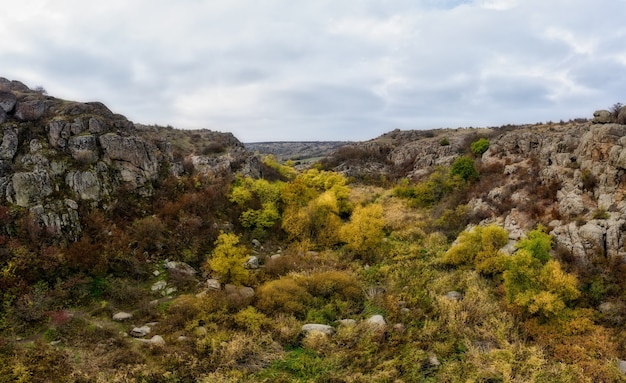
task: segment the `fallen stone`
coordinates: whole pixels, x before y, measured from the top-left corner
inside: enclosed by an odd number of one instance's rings
[[[355,326],[356,324],[356,320],[352,319],[343,319],[338,321],[340,325],[348,327]]]
[[[445,296],[448,300],[455,301],[460,301],[463,297],[462,293],[461,293],[457,291],[451,291],[447,293],[446,292]]]
[[[367,324],[378,327],[384,327],[386,326],[386,322],[383,316],[378,314],[372,316],[365,321]]]
[[[129,334],[133,337],[140,338],[144,337],[150,333],[152,329],[148,326],[142,326],[140,327],[135,327],[131,330]]]
[[[133,317],[132,313],[123,312],[119,312],[115,314],[114,314],[112,318],[115,321],[124,321],[132,318]]]
[[[332,335],[335,333],[335,329],[331,326],[322,324],[306,324],[302,326],[302,332],[306,334],[317,333],[321,333],[328,336]]]
[[[4,91],[0,91],[0,109],[4,112],[9,113],[12,111],[16,104],[17,100],[15,95],[11,92]]]
[[[219,281],[216,279],[209,279],[206,281],[206,285],[209,290],[212,290],[217,291],[221,289],[221,285]]]
[[[161,280],[156,282],[151,286],[151,291],[155,292],[158,291],[165,289],[166,285],[167,287],[167,282]]]
[[[250,256],[248,260],[244,263],[245,268],[252,269],[258,269],[259,267],[259,262],[258,257],[254,256]]]

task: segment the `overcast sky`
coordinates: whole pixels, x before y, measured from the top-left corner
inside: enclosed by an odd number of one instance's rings
[[[203,128],[233,132],[241,141],[366,140],[394,129],[425,129],[446,127],[495,126],[592,116],[593,111],[626,100],[626,0],[185,0],[19,0],[0,12],[0,77],[23,81],[28,87],[43,86],[52,96],[79,101],[102,101],[112,110],[138,123],[168,125],[184,129]]]

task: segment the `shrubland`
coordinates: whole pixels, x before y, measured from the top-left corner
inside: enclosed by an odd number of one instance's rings
[[[84,235],[74,243],[56,243],[37,229],[26,213],[9,206],[0,210],[3,227],[0,260],[1,309],[0,314],[0,382],[454,382],[625,382],[617,364],[624,351],[620,305],[623,265],[601,279],[576,267],[559,249],[553,249],[551,237],[540,224],[513,244],[499,221],[470,213],[467,203],[500,169],[486,169],[469,154],[459,156],[450,167],[439,167],[421,181],[402,180],[390,187],[365,185],[322,167],[301,171],[266,157],[266,178],[209,179],[194,173],[162,181],[151,198],[123,197],[111,210],[84,215]],[[150,322],[165,343],[144,343],[126,335],[134,327]],[[332,326],[332,334],[301,331],[306,323]],[[471,143],[471,153],[476,157],[488,150],[488,140]],[[133,313],[131,322],[112,322],[111,316],[121,310]],[[165,267],[171,261],[188,263],[196,274]],[[614,316],[597,310],[597,302],[613,301]],[[159,280],[177,289],[169,294],[150,288]],[[243,266],[252,254],[260,261],[260,268]],[[208,278],[218,281],[220,287],[206,288]],[[367,321],[380,314],[386,324]]]

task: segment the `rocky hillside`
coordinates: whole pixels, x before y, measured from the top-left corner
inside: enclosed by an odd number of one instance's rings
[[[113,113],[100,102],[79,103],[58,99],[33,90],[19,82],[0,78],[0,198],[17,208],[25,209],[32,218],[33,223],[52,235],[75,240],[81,234],[80,213],[82,207],[108,210],[117,200],[121,192],[144,196],[152,195],[155,184],[172,175],[195,171],[214,176],[228,176],[238,169],[253,175],[258,165],[233,134],[213,132],[207,130],[182,132],[171,128],[136,125],[121,115]]]
[[[584,264],[598,256],[626,258],[624,230],[626,226],[626,139],[626,108],[612,112],[596,111],[592,120],[479,129],[447,129],[428,131],[393,131],[375,139],[342,148],[325,162],[327,167],[358,179],[371,180],[395,180],[406,177],[415,181],[424,180],[439,166],[449,166],[461,155],[471,155],[470,144],[482,137],[489,141],[488,149],[476,159],[482,179],[465,202],[478,214],[489,220],[501,222],[514,237],[540,223],[549,227],[557,244],[575,257],[577,261]]]
[[[292,160],[296,162],[308,162],[320,159],[331,155],[340,148],[351,143],[344,141],[315,141],[313,142],[269,142],[245,143],[245,147],[252,152],[256,152],[262,155],[266,154],[270,154],[280,161]]]

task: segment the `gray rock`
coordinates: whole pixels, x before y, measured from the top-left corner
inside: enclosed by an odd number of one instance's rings
[[[259,261],[257,257],[255,256],[250,256],[248,260],[245,262],[244,266],[249,269],[258,269],[260,265],[259,266]]]
[[[14,127],[3,129],[2,143],[0,145],[0,159],[5,160],[10,160],[14,157],[17,152],[18,147],[19,143],[18,138],[18,128]]]
[[[115,314],[114,314],[112,318],[112,320],[117,321],[125,321],[131,319],[132,319],[133,316],[132,313],[123,312],[119,312]]]
[[[258,239],[253,239],[252,241],[252,245],[255,247],[261,247],[261,245],[260,241],[256,240]]]
[[[216,279],[209,279],[206,281],[206,285],[209,290],[217,291],[221,289],[221,285],[219,281]]]
[[[439,367],[441,364],[436,355],[430,355],[428,359],[429,364],[434,367]]]
[[[619,110],[616,122],[618,124],[626,125],[626,105]]]
[[[386,322],[383,316],[378,314],[370,317],[364,322],[368,324],[377,327],[384,327],[386,326]]]
[[[156,292],[156,291],[160,291],[165,289],[167,285],[167,282],[162,280],[155,282],[151,287],[151,291]]]
[[[178,272],[184,275],[188,276],[192,276],[196,274],[196,270],[192,267],[189,265],[183,262],[171,261],[169,261],[164,264],[164,268],[169,269],[167,270]]]
[[[6,123],[5,122],[8,120],[8,116],[5,111],[0,108],[0,124]]]
[[[612,122],[612,114],[610,111],[606,110],[598,110],[593,113],[593,116],[592,123],[603,124]]]
[[[251,287],[241,286],[237,286],[233,284],[226,284],[224,287],[226,294],[236,294],[244,298],[248,299],[254,297],[255,293],[253,288]]]
[[[40,100],[36,100],[32,101],[17,102],[15,113],[15,117],[19,120],[24,121],[33,121],[37,120],[43,116],[45,112],[46,108],[44,102]]]
[[[445,298],[452,301],[459,301],[464,298],[463,297],[462,293],[461,293],[457,291],[450,291],[444,295]]]
[[[67,146],[67,142],[71,135],[70,128],[68,124],[64,121],[51,121],[46,127],[48,134],[48,138],[50,145],[56,148],[64,148]]]
[[[618,367],[621,373],[626,374],[626,360],[618,360]]]
[[[335,329],[331,326],[322,324],[306,324],[302,326],[302,332],[306,334],[319,333],[329,336],[333,335],[335,333]]]
[[[17,102],[17,98],[16,97],[12,92],[4,91],[0,91],[0,109],[4,112],[8,113],[12,112]]]
[[[11,198],[13,203],[23,207],[27,207],[32,206],[40,202],[41,199],[50,195],[53,191],[49,175],[45,172],[28,172],[26,173],[14,173],[12,179],[12,185],[14,193],[14,198]]]
[[[90,164],[94,163],[98,161],[99,157],[97,150],[97,138],[92,135],[82,135],[80,136],[71,136],[68,141],[67,145],[73,158],[82,164]]]
[[[159,335],[155,335],[150,339],[150,343],[156,345],[165,345],[166,343],[163,338]]]
[[[98,178],[93,172],[88,170],[89,171],[71,171],[67,173],[65,180],[66,184],[74,191],[78,194],[81,200],[90,200],[99,201],[102,195],[102,188],[101,183]]]
[[[128,333],[133,337],[140,338],[144,337],[150,333],[151,332],[151,328],[149,326],[145,325],[140,327],[135,327]]]

